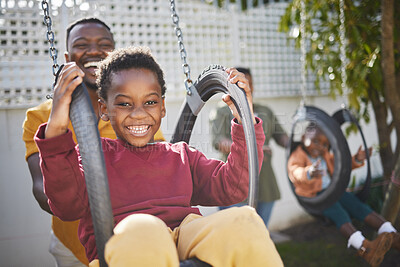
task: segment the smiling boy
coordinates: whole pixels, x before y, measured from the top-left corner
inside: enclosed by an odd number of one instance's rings
[[[262,220],[251,207],[231,208],[202,218],[196,205],[213,206],[228,205],[242,201],[248,196],[248,168],[245,139],[239,115],[229,95],[224,95],[223,100],[231,108],[235,118],[232,122],[232,139],[231,154],[227,162],[207,158],[200,152],[183,142],[172,144],[166,142],[154,143],[154,137],[166,112],[164,100],[166,89],[162,70],[147,48],[135,47],[113,51],[100,65],[98,81],[101,120],[110,121],[119,139],[101,139],[109,182],[111,201],[115,225],[114,234],[106,244],[105,258],[109,266],[179,266],[179,261],[195,257],[215,267],[242,266],[284,266]],[[85,74],[74,64],[67,64],[61,74],[68,83],[56,85],[51,117],[48,123],[41,126],[35,139],[40,151],[45,188],[51,210],[63,220],[80,220],[80,239],[93,266],[98,264],[94,235],[84,177],[79,158],[79,149],[75,145],[67,128],[67,118],[73,90],[82,81]],[[248,82],[243,74],[234,69],[227,69],[229,82],[235,83],[243,89],[251,107],[252,99]],[[256,132],[258,151],[262,151],[264,140],[262,122],[251,113]],[[260,152],[258,158],[260,165],[264,155]]]
[[[75,62],[85,75],[83,81],[88,89],[89,96],[96,115],[98,114],[98,98],[95,72],[97,69],[97,64],[107,56],[115,47],[113,35],[108,25],[96,18],[83,18],[72,23],[66,30],[66,43],[65,62]],[[34,141],[34,136],[40,124],[48,121],[50,115],[52,104],[52,100],[48,100],[35,107],[28,109],[26,113],[26,118],[23,124],[23,140],[26,146],[25,158],[28,164],[33,183],[32,188],[33,194],[40,207],[45,211],[52,214],[47,201],[47,197],[44,193],[43,184],[43,179],[39,163],[39,156],[38,149]],[[77,233],[78,227],[78,221],[72,222],[65,222],[52,215],[52,228],[50,246],[49,250],[56,260],[58,266],[62,267],[75,266],[84,266],[89,264],[82,244],[79,242]],[[114,139],[116,136],[109,121],[98,120],[98,127],[100,136]],[[158,140],[164,140],[161,131],[154,137]],[[68,128],[73,131],[71,123]],[[76,140],[74,132],[72,137]],[[61,78],[60,82],[64,82]]]

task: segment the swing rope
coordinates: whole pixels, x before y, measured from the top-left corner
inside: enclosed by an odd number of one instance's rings
[[[346,109],[346,104],[349,91],[347,84],[347,76],[346,67],[348,63],[348,62],[345,49],[347,44],[346,39],[345,19],[344,6],[344,0],[339,0],[339,22],[340,20],[339,29],[339,33],[340,51],[341,73],[341,87],[342,91],[343,101],[342,107]]]
[[[170,9],[172,14],[171,15],[172,21],[175,26],[174,29],[176,37],[177,35],[178,41],[179,51],[182,62],[182,69],[184,74],[186,78],[184,82],[188,96],[192,95],[192,81],[190,75],[190,67],[188,63],[187,62],[187,54],[184,43],[183,42],[183,33],[179,25],[179,17],[176,10],[175,0],[170,0]]]
[[[307,72],[306,55],[307,51],[306,50],[306,42],[305,44],[306,36],[306,29],[305,31],[307,17],[305,5],[304,1],[300,1],[300,24],[299,28],[300,36],[300,44],[301,54],[300,58],[301,68],[301,90],[302,98],[300,104],[300,108],[303,108],[305,105],[307,90]]]
[[[305,104],[306,106],[307,88],[307,69],[306,56],[307,52],[306,47],[306,29],[305,31],[307,15],[304,0],[299,1],[300,5],[299,7],[300,11],[300,19],[299,30],[300,42],[299,40],[300,46],[300,54],[301,76],[301,81],[300,88],[301,98],[299,106],[296,111],[293,117],[294,121],[301,120],[306,120],[306,109]],[[295,10],[295,6],[292,6],[292,17],[294,17]]]
[[[52,29],[52,21],[50,15],[49,9],[49,5],[46,1],[42,1],[41,5],[44,12],[44,24],[46,25],[47,29],[46,37],[50,45],[49,52],[50,58],[51,58],[53,62],[52,71],[54,76],[56,76],[59,69],[59,66],[57,62],[57,58],[58,54],[54,44],[55,42],[55,35]]]

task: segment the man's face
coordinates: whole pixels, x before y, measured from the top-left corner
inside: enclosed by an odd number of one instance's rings
[[[67,51],[65,57],[67,62],[76,62],[85,74],[84,81],[88,88],[96,90],[96,78],[95,73],[97,69],[97,63],[105,58],[109,52],[110,52],[114,49],[115,45],[112,35],[109,30],[102,25],[102,24],[90,22],[77,25],[71,30],[67,44]]]

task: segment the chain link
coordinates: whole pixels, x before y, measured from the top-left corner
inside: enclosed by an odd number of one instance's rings
[[[58,55],[57,50],[54,45],[55,40],[55,36],[53,31],[52,30],[52,21],[50,15],[49,9],[49,5],[46,1],[42,1],[41,4],[42,8],[44,12],[44,23],[47,27],[47,31],[46,35],[47,39],[50,44],[49,53],[50,57],[53,61],[52,72],[53,70],[53,74],[55,77],[58,71],[59,67],[59,66],[57,62],[57,57]]]
[[[179,51],[182,62],[182,68],[183,72],[186,77],[185,81],[184,81],[186,89],[188,95],[192,94],[190,87],[192,85],[192,81],[190,75],[190,67],[188,63],[187,62],[187,54],[183,41],[183,34],[181,29],[179,26],[179,17],[176,11],[175,1],[174,0],[170,0],[170,5],[171,15],[172,21],[175,26],[175,35],[177,36],[178,40]]]
[[[304,107],[307,91],[307,75],[306,48],[306,28],[305,30],[307,17],[306,12],[306,6],[304,2],[306,0],[301,0],[300,3],[300,25],[299,29],[300,35],[300,44],[301,54],[300,58],[301,66],[301,87],[302,99],[300,105]]]
[[[340,51],[341,72],[341,82],[342,94],[347,97],[348,94],[347,79],[346,67],[348,63],[347,60],[346,51],[345,49],[347,44],[346,43],[346,36],[345,23],[344,4],[344,0],[339,0],[339,19],[340,23],[339,28]],[[343,100],[346,101],[346,99]]]

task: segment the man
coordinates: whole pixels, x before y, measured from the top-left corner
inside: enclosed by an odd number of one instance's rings
[[[272,154],[269,145],[271,138],[273,138],[277,144],[285,148],[288,142],[288,137],[286,133],[279,123],[272,110],[265,106],[258,104],[253,104],[254,115],[263,120],[263,126],[266,137],[263,148],[264,154],[264,159],[259,178],[259,190],[257,208],[257,212],[263,219],[267,227],[274,203],[274,201],[280,199],[280,193],[271,164],[271,158]],[[215,149],[219,151],[223,160],[226,160],[229,153],[230,153],[231,137],[230,138],[231,121],[233,117],[229,109],[224,106],[222,106],[210,112],[210,125],[212,136],[212,143]],[[249,82],[252,93],[254,91],[250,69],[246,68],[239,67],[235,68],[240,72],[244,73]]]
[[[96,18],[84,18],[73,23],[67,28],[66,37],[66,43],[65,62],[75,62],[81,68],[85,75],[83,81],[88,89],[88,91],[95,114],[98,114],[98,99],[95,73],[97,68],[97,63],[105,58],[110,51],[114,50],[115,46],[113,35],[109,27],[102,21]],[[27,110],[27,114],[23,126],[23,137],[26,147],[26,153],[25,155],[32,178],[33,184],[33,194],[42,209],[52,214],[47,202],[47,197],[44,193],[43,186],[43,179],[39,163],[39,153],[33,138],[40,124],[48,121],[53,101],[49,100],[33,108]],[[79,221],[69,222],[62,221],[56,217],[52,215],[52,233],[50,245],[50,251],[55,258],[58,266],[87,266],[89,263],[86,257],[84,249],[78,238],[77,231]],[[98,128],[101,136],[115,139],[116,137],[110,123],[99,119]],[[165,140],[159,131],[155,138],[159,140]],[[69,129],[74,130],[70,122]],[[64,83],[60,79],[59,84]],[[75,143],[76,138],[74,134]]]

